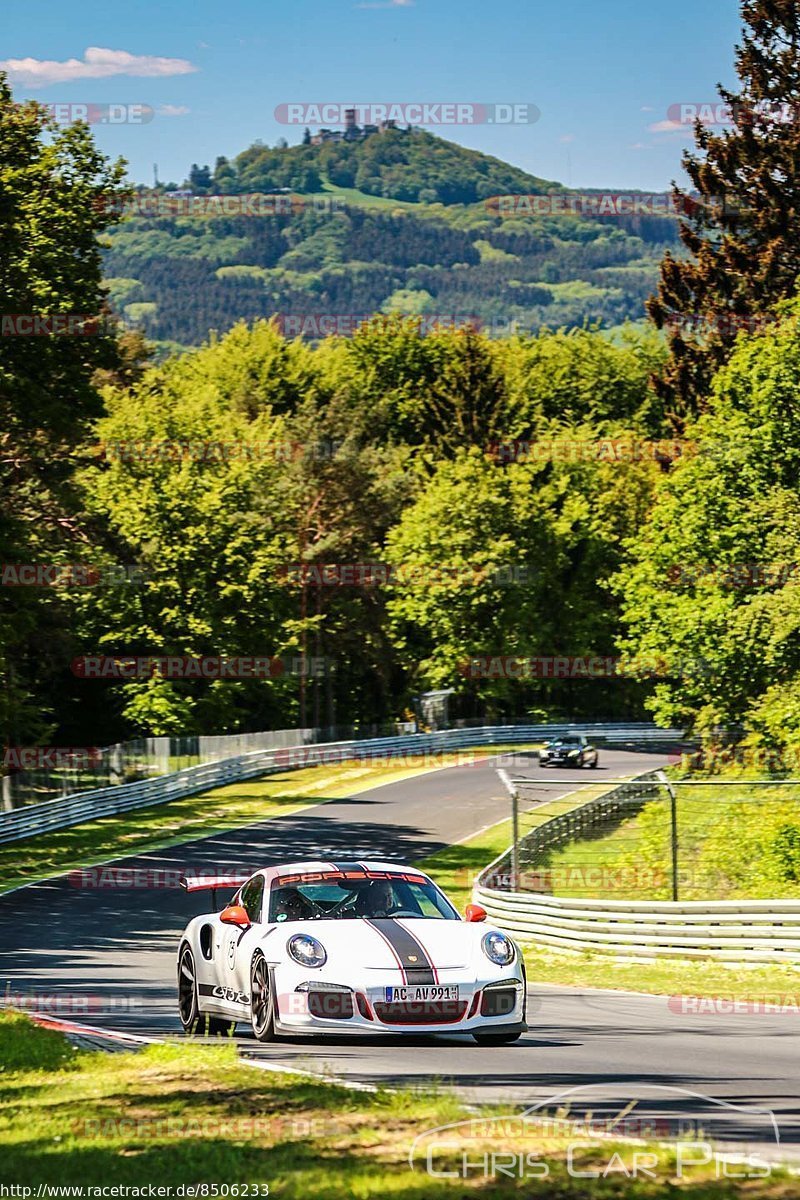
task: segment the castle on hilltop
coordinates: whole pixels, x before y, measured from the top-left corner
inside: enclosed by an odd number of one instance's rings
[[[324,128],[310,137],[310,144],[317,145],[334,142],[350,142],[362,140],[376,133],[382,134],[396,128],[397,122],[391,119],[383,121],[377,124],[365,124],[362,128],[356,124],[356,108],[347,108],[345,112],[345,130],[332,130]]]

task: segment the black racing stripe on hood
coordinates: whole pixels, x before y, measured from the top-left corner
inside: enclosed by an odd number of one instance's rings
[[[436,979],[434,966],[422,944],[406,929],[390,918],[368,918],[365,923],[372,926],[389,942],[401,963],[409,984],[436,984]]]

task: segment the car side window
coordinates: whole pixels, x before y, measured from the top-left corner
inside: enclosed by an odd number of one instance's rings
[[[261,912],[264,887],[264,879],[262,875],[256,875],[242,888],[240,903],[247,913],[249,920],[253,923],[259,923],[261,919]]]

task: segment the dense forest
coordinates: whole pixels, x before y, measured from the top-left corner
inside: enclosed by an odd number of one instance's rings
[[[514,329],[528,332],[594,325],[609,329],[644,317],[646,300],[656,286],[660,256],[679,241],[675,218],[646,212],[591,218],[566,212],[542,216],[523,211],[505,213],[488,202],[492,196],[537,195],[560,187],[425,133],[395,130],[354,142],[270,149],[256,145],[230,163],[219,159],[215,171],[194,166],[188,180],[195,197],[271,195],[277,202],[261,214],[220,215],[210,203],[205,212],[193,213],[189,202],[177,198],[175,216],[169,212],[170,191],[139,192],[129,205],[131,214],[111,233],[104,263],[112,305],[126,325],[142,330],[163,352],[202,344],[211,329],[222,334],[238,322],[306,314],[305,335],[313,339],[321,315],[363,316],[376,312],[440,317],[444,323],[470,320],[498,337]],[[383,175],[364,174],[374,159],[382,164]],[[400,178],[416,180],[414,195]]]
[[[455,715],[616,718],[647,715],[702,732],[725,727],[778,747],[800,741],[800,612],[795,567],[800,541],[800,361],[796,253],[799,207],[776,208],[765,179],[795,179],[800,127],[761,114],[717,135],[698,130],[699,156],[686,166],[707,202],[676,220],[553,218],[509,222],[468,201],[437,205],[426,196],[400,212],[354,203],[330,212],[312,208],[259,221],[238,217],[122,217],[107,196],[124,197],[123,166],[102,160],[85,125],[56,130],[36,106],[15,106],[0,84],[0,257],[8,312],[102,313],[109,303],[130,325],[107,322],[90,337],[3,337],[0,352],[4,487],[0,637],[3,727],[9,743],[96,744],[134,734],[221,732],[291,726],[368,724],[405,718],[425,690],[451,688]],[[253,148],[207,177],[208,189],[282,187],[275,163],[320,163],[331,181],[351,147]],[[785,79],[763,77],[773,44],[787,35],[777,7],[755,3],[738,68],[747,101],[798,85],[800,63],[779,60]],[[273,314],[324,310],[375,314],[349,336],[293,338]],[[492,329],[425,324],[426,313],[473,311],[488,321],[538,313],[536,326],[498,338]],[[653,256],[678,237],[664,253],[649,325],[622,325],[643,303]],[[199,660],[269,664],[260,674],[187,674],[184,663]],[[450,171],[435,139],[397,132],[402,140]],[[564,310],[581,297],[598,328],[570,328]],[[132,324],[159,341],[204,344],[165,359]],[[398,190],[399,159],[369,186]],[[372,161],[368,138],[356,148],[357,171]],[[502,178],[472,165],[473,185]]]

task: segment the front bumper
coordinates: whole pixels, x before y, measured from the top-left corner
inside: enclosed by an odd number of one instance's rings
[[[367,985],[347,987],[322,980],[305,980],[291,992],[277,988],[276,1031],[289,1035],[308,1034],[354,1035],[464,1033],[500,1031],[513,1026],[525,1031],[525,988],[521,979],[516,977],[478,981],[442,980],[443,985],[458,984],[459,999],[436,1002],[410,999],[401,1003],[391,1003],[386,996],[386,988],[402,986],[395,976],[378,983],[370,980]]]

